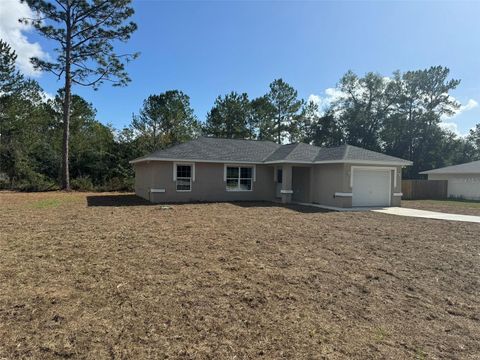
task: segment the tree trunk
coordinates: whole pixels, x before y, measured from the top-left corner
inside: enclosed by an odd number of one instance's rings
[[[70,76],[66,75],[65,87],[65,91],[63,103],[63,142],[62,165],[62,190],[70,191],[69,157],[69,138],[70,132],[69,128],[70,118],[71,91]]]
[[[69,127],[70,123],[71,90],[71,35],[70,8],[67,9],[66,30],[65,69],[65,81],[63,107],[63,142],[62,165],[62,189],[66,191],[71,191],[70,184],[69,161],[69,141],[70,131]]]
[[[277,131],[277,140],[278,144],[281,144],[281,130],[282,132],[281,125],[281,117],[280,110],[278,114]]]

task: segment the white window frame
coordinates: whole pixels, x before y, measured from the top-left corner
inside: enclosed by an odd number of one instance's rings
[[[224,164],[224,180],[227,192],[249,192],[253,191],[254,183],[256,180],[256,165],[246,164]],[[238,168],[238,187],[235,189],[229,189],[227,186],[227,167]],[[249,178],[251,181],[251,189],[247,190],[244,190],[240,189],[241,173],[241,168],[250,168],[252,169],[252,173],[251,178]],[[245,179],[249,179],[247,178],[242,178]]]
[[[193,182],[195,182],[195,163],[175,162],[173,164],[173,181],[175,182],[175,186],[176,192],[191,192],[192,190]],[[190,166],[191,168],[191,177],[189,178],[181,178],[184,179],[189,179],[190,183],[190,189],[188,190],[178,190],[177,177],[177,166]]]

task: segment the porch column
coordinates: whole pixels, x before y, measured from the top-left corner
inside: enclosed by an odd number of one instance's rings
[[[282,168],[282,180],[281,195],[282,203],[290,203],[292,199],[292,195],[293,191],[292,186],[292,165],[283,165]]]

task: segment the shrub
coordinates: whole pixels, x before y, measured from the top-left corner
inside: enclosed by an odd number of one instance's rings
[[[58,185],[46,177],[40,174],[36,173],[31,173],[27,179],[22,179],[15,183],[15,189],[22,191],[34,192],[49,191],[58,190]]]
[[[128,178],[114,177],[112,178],[107,180],[104,185],[100,186],[97,190],[102,191],[132,191],[134,186],[134,179],[132,178]]]
[[[93,191],[96,189],[95,188],[90,177],[86,176],[84,177],[79,177],[71,180],[71,187],[73,190],[82,191]]]

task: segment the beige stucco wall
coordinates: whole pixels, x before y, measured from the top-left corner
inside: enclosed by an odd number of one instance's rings
[[[176,192],[176,184],[173,180],[173,162],[165,162],[155,161],[135,164],[135,192],[139,196],[156,203],[167,202],[221,201],[274,201],[274,187],[273,167],[265,165],[256,165],[256,181],[253,182],[252,191],[248,191],[234,192],[226,190],[226,184],[224,180],[224,163],[195,163],[195,181],[192,181],[192,190],[189,192]],[[165,193],[149,193],[150,188],[157,189],[165,189]]]
[[[348,181],[346,171],[346,164],[320,164],[312,166],[311,189],[311,198],[312,202],[324,205],[338,207],[351,207],[351,197],[335,197],[335,192],[349,192],[348,187]]]
[[[351,166],[362,166],[362,164],[321,164],[313,166],[312,170],[311,187],[311,201],[319,204],[337,207],[352,207],[352,196],[336,196],[335,193],[341,193],[352,194],[352,187],[350,186]],[[397,167],[397,179],[396,186],[394,186],[394,172],[392,169],[391,198],[391,206],[400,206],[401,201],[401,197],[393,195],[396,193],[401,193],[401,181],[402,167]],[[371,164],[364,164],[364,166],[371,166]]]
[[[173,162],[154,162],[135,163],[135,191],[137,195],[153,202],[183,202],[206,201],[275,201],[275,195],[274,166],[262,165],[256,165],[256,180],[253,184],[253,190],[246,192],[232,192],[226,191],[226,184],[224,180],[224,163],[195,163],[195,180],[192,184],[192,192],[177,192],[175,183],[173,179]],[[335,193],[351,193],[352,189],[350,185],[351,164],[318,164],[310,167],[292,166],[292,200],[296,202],[311,202],[329,206],[342,207],[352,207],[352,197],[346,196],[336,196]],[[397,183],[395,188],[393,179],[394,171],[392,170],[391,206],[400,206],[401,196],[394,196],[394,193],[401,193],[401,167],[397,167]],[[150,193],[150,188],[157,189],[165,189],[165,193]],[[284,181],[287,180],[288,174],[284,174]],[[362,166],[356,164],[352,166]]]

